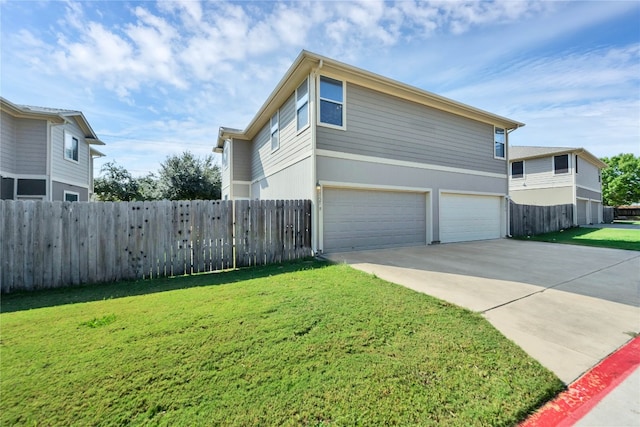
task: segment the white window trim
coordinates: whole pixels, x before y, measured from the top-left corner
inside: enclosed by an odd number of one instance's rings
[[[317,124],[320,126],[335,129],[342,130],[346,130],[347,126],[346,121],[347,121],[346,112],[347,99],[346,88],[346,81],[342,79],[334,77],[330,75],[324,74],[320,75],[319,73],[316,80],[317,84]],[[339,126],[328,123],[321,122],[321,102],[323,99],[320,94],[320,83],[321,77],[325,77],[342,82],[342,93],[343,101],[341,102],[342,108],[342,126]],[[324,99],[330,102],[337,103],[336,101],[329,99]]]
[[[567,154],[561,154],[559,155],[552,155],[551,158],[552,168],[554,176],[557,175],[563,175],[570,174],[571,172],[571,157]],[[565,172],[556,172],[555,161],[555,157],[559,157],[560,156],[567,156],[567,171]]]
[[[500,127],[494,126],[493,133],[493,145],[492,143],[493,155],[494,159],[505,160],[506,160],[507,150],[507,132],[506,128],[502,128]],[[503,152],[504,153],[502,157],[496,155],[496,129],[501,129],[504,131]]]
[[[301,107],[298,106],[298,90],[302,84],[302,83],[296,88],[295,93],[295,115],[297,134],[301,133],[310,127],[311,116],[310,107],[310,92],[309,77],[306,77],[304,83],[306,83],[307,91],[306,97],[307,113],[307,124],[299,129],[297,128],[298,124],[298,112]]]
[[[74,163],[79,164],[80,154],[80,140],[77,136],[70,132],[66,130],[63,133],[63,156],[64,160]],[[77,160],[69,157],[67,157],[66,150],[66,146],[67,136],[68,136],[77,141],[77,148],[78,158]]]
[[[514,180],[519,180],[524,179],[526,174],[525,171],[525,160],[521,160],[519,161],[513,161],[511,162],[510,175],[513,181]],[[522,176],[518,177],[514,177],[513,174],[513,163],[517,163],[515,162],[522,162]]]
[[[271,116],[269,123],[270,125],[269,130],[270,128],[270,136],[269,140],[271,145],[271,151],[273,152],[277,151],[280,147],[280,127],[279,125],[280,121],[279,112],[279,108],[275,114]],[[274,148],[273,137],[276,132],[277,134],[276,145]],[[274,129],[273,120],[274,116],[276,118],[275,131]]]
[[[80,193],[66,190],[64,190],[63,193],[63,201],[67,201],[66,199],[67,195],[75,195],[77,198],[77,200],[75,201],[79,202],[80,200]]]

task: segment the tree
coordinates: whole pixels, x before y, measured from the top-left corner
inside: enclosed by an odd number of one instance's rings
[[[141,196],[138,181],[123,167],[119,165],[114,161],[105,163],[100,170],[103,175],[94,180],[94,192],[98,200],[105,201],[132,201],[141,200]]]
[[[609,167],[602,170],[602,191],[604,204],[608,206],[613,206],[628,205],[636,202],[640,202],[640,157],[636,157],[631,153],[615,155],[610,158],[605,157],[600,160],[607,163]]]
[[[169,156],[161,165],[158,177],[158,188],[161,198],[173,200],[193,200],[197,199],[210,200],[220,199],[221,195],[221,176],[220,167],[214,163],[211,155],[207,156],[203,159],[195,157],[192,153],[186,151],[181,155],[177,155]]]

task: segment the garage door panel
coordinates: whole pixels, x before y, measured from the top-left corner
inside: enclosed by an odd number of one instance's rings
[[[424,193],[417,193],[328,188],[324,190],[323,217],[324,252],[356,250],[426,244],[426,198]]]
[[[479,240],[501,238],[501,198],[497,196],[490,196],[455,194],[442,193],[440,200],[440,240],[444,243]]]
[[[587,201],[585,200],[577,200],[577,224],[580,225],[586,225],[587,223]]]

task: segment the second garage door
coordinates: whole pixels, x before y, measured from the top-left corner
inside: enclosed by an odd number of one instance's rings
[[[444,243],[479,240],[501,238],[501,198],[497,196],[491,196],[442,193],[440,199],[440,241]]]
[[[397,192],[349,189],[325,188],[323,192],[324,199],[323,208],[323,252],[336,252],[426,244],[426,193]]]

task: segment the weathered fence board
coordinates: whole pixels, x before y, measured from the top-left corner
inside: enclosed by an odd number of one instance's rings
[[[515,237],[532,235],[545,233],[569,228],[573,226],[573,205],[569,204],[550,206],[543,206],[521,205],[511,202],[510,209],[511,235]]]
[[[122,280],[144,279],[173,275],[191,274],[291,260],[311,255],[311,202],[307,200],[281,201],[164,201],[142,202],[55,202],[2,200],[0,206],[0,291],[7,292]]]

